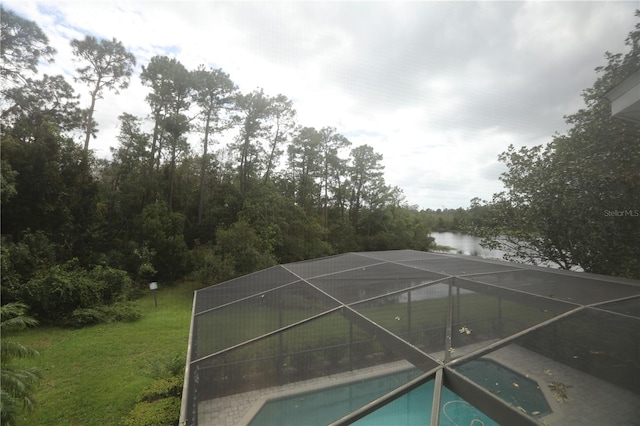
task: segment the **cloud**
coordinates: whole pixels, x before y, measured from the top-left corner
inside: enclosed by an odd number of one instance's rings
[[[155,54],[175,57],[191,70],[201,64],[225,70],[244,93],[262,86],[269,95],[281,93],[293,100],[301,126],[334,126],[356,145],[367,143],[384,156],[386,183],[402,187],[409,203],[427,207],[466,207],[473,196],[488,199],[502,187],[498,177],[503,168],[496,156],[510,145],[527,146],[549,142],[554,133],[568,130],[562,117],[582,107],[581,92],[596,80],[595,67],[604,64],[604,51],[625,52],[624,40],[635,24],[634,2],[211,2],[207,1],[119,2],[32,2],[8,1],[5,6],[38,23],[59,51],[54,65],[45,69],[72,77],[75,67],[69,46],[70,40],[88,34],[121,40],[138,58],[138,72]],[[135,75],[128,89],[119,95],[109,93],[98,104],[99,137],[91,145],[99,155],[108,155],[110,146],[116,146],[117,116],[125,111],[143,117],[149,113],[144,98],[148,92]],[[75,86],[87,103],[86,88]],[[195,134],[193,148],[199,150]]]

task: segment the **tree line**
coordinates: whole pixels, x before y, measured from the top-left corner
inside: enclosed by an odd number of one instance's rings
[[[385,183],[383,157],[368,145],[355,146],[331,125],[320,129],[299,125],[292,101],[284,95],[269,95],[260,88],[243,94],[225,71],[201,66],[189,71],[177,58],[153,56],[136,77],[132,74],[137,60],[117,39],[101,40],[91,36],[70,41],[78,67],[73,79],[87,87],[89,97],[86,105],[63,75],[38,75],[38,63],[55,60],[55,52],[37,24],[2,9],[2,76],[8,83],[2,91],[2,295],[5,300],[26,302],[40,320],[67,320],[77,310],[116,302],[137,286],[143,287],[151,280],[169,281],[192,275],[211,284],[273,265],[349,251],[409,248],[428,250],[431,244],[429,220],[417,207],[408,205],[401,189]],[[126,90],[132,78],[138,78],[147,89],[148,114],[141,118],[123,110],[118,119],[119,132],[109,159],[95,157],[89,144],[100,130],[93,113],[107,91]]]
[[[108,317],[128,317],[127,311],[95,312],[96,307],[121,302],[152,280],[171,281],[190,275],[208,285],[269,266],[350,251],[405,249],[428,250],[434,246],[430,231],[462,231],[481,236],[488,247],[507,249],[509,259],[531,263],[554,263],[565,270],[578,266],[587,271],[638,278],[639,237],[637,217],[604,217],[607,210],[633,211],[639,207],[640,150],[638,124],[611,118],[603,93],[639,68],[638,27],[628,35],[628,54],[606,54],[608,64],[596,70],[601,74],[593,87],[584,91],[586,108],[566,118],[573,127],[567,135],[556,135],[548,146],[506,150],[499,158],[509,169],[501,178],[506,188],[489,202],[474,198],[468,209],[422,210],[407,203],[401,189],[385,183],[383,157],[368,145],[355,146],[334,127],[312,128],[299,124],[292,101],[282,94],[271,96],[259,88],[243,94],[225,71],[202,66],[189,70],[176,58],[155,56],[133,77],[136,59],[118,40],[99,40],[90,36],[70,42],[78,65],[74,79],[88,88],[89,97],[87,106],[62,75],[38,75],[38,63],[53,60],[56,54],[38,25],[2,9],[2,77],[8,84],[2,89],[2,295],[4,300],[28,303],[40,320],[67,321],[74,315],[79,322]],[[119,115],[119,132],[109,159],[94,157],[89,145],[100,129],[93,112],[107,90],[125,90],[134,77],[147,87],[148,114],[142,118],[124,111]]]

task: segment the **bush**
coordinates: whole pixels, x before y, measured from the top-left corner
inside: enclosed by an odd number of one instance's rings
[[[132,281],[124,271],[106,267],[99,266],[90,271],[83,270],[77,267],[77,262],[73,261],[61,265],[57,265],[41,272],[18,289],[15,295],[16,299],[31,306],[33,312],[42,322],[53,322],[61,324],[72,323],[83,325],[111,321],[130,321],[140,318],[141,314],[128,304],[118,304],[108,307],[103,306],[118,301],[126,300],[132,288]]]
[[[82,309],[77,309],[72,313],[69,321],[69,325],[80,327],[102,323],[107,322],[107,316],[101,309],[88,308]]]
[[[179,397],[169,397],[150,402],[141,402],[136,404],[130,415],[125,421],[125,426],[178,426],[181,401]]]
[[[43,273],[28,281],[20,290],[19,299],[32,307],[32,312],[38,316],[42,321],[63,322],[77,309],[97,306],[103,303],[101,287],[102,283],[90,279],[86,271],[73,269],[70,264],[53,266]]]
[[[94,308],[82,308],[74,310],[68,323],[70,325],[79,327],[101,323],[120,322],[132,322],[142,318],[142,311],[134,304],[130,302],[121,302],[108,306],[102,306]]]
[[[22,241],[14,242],[10,236],[2,235],[2,240],[0,246],[1,251],[0,276],[2,283],[1,289],[3,299],[8,300],[14,300],[16,294],[19,294],[19,290],[23,283],[29,281],[39,271],[47,268],[55,262],[55,247],[42,232],[33,232],[27,230],[24,231]]]
[[[156,358],[148,360],[148,365],[144,372],[144,375],[155,379],[163,379],[175,376],[182,376],[184,371],[186,360],[185,356],[182,354],[177,354],[167,359]]]
[[[120,300],[126,300],[133,287],[133,282],[125,271],[108,267],[97,266],[89,272],[89,277],[96,282],[102,283],[101,288],[101,297],[104,303],[111,303]]]
[[[140,397],[140,402],[152,402],[160,399],[174,397],[180,398],[182,394],[183,382],[184,381],[183,376],[172,376],[174,377],[156,380],[149,385],[143,392]]]
[[[142,317],[142,312],[137,305],[131,302],[122,302],[107,306],[99,308],[109,315],[112,321],[117,322],[131,322],[136,321]]]
[[[184,372],[185,359],[184,355],[179,354],[167,359],[154,359],[149,361],[149,365],[145,374],[156,379],[145,389],[139,397],[138,402],[125,422],[125,426],[177,425],[179,420],[180,404],[184,379],[183,370]]]

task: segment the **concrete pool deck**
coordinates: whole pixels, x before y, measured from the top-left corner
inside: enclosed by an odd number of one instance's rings
[[[640,424],[640,396],[600,379],[513,344],[485,356],[536,381],[546,398],[553,413],[539,418],[541,424],[556,425],[605,425],[628,426]],[[553,381],[563,383],[572,387],[567,390],[568,397],[566,402],[560,402],[555,399],[553,391],[547,386]]]
[[[486,357],[514,370],[537,382],[553,412],[538,419],[542,425],[637,425],[640,418],[640,398],[633,393],[516,345],[512,344],[496,351]],[[401,371],[414,367],[406,360],[391,363],[285,385],[268,388],[201,402],[198,406],[198,424],[216,426],[247,425],[268,400],[316,390]],[[558,402],[548,384],[554,381],[570,385],[567,402]],[[441,359],[441,354],[431,354]]]

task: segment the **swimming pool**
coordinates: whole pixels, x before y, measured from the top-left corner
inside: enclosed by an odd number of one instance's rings
[[[408,425],[429,425],[430,421],[433,395],[435,382],[432,380],[415,389],[356,422],[354,424],[360,426],[383,426],[392,425],[397,426]],[[441,393],[440,426],[498,426],[498,424],[452,391],[443,386]]]
[[[552,411],[548,403],[537,382],[510,369],[490,359],[476,359],[461,365],[455,369],[457,371],[502,399],[508,403],[534,417],[540,417],[551,413]]]
[[[253,426],[280,425],[325,425],[334,421],[422,374],[422,370],[412,369],[401,372],[345,384],[325,389],[267,401],[249,424]],[[429,424],[434,385],[433,379],[355,423],[359,425],[404,425]],[[474,407],[469,404],[449,389],[442,388],[441,425],[491,426],[498,425]]]
[[[315,391],[302,393],[287,397],[274,399],[266,402],[249,424],[253,426],[294,425],[325,425],[353,411],[422,374],[420,369],[411,369],[378,377],[356,381]]]

